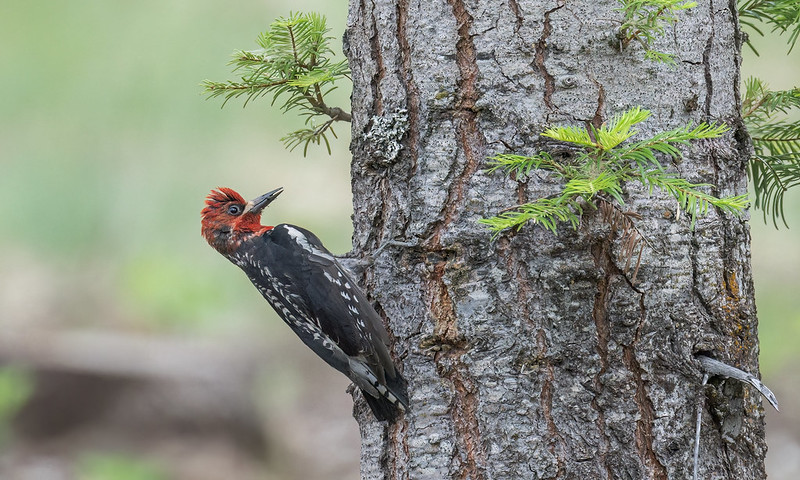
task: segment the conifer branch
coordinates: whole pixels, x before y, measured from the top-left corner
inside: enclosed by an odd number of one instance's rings
[[[776,32],[781,35],[789,33],[788,42],[789,48],[787,52],[791,52],[800,36],[800,3],[796,0],[740,0],[738,7],[739,22],[763,37],[764,33],[758,26],[765,24],[772,27],[772,32]],[[752,44],[752,39],[748,37],[746,42],[757,56],[758,52]]]
[[[741,108],[742,117],[753,142],[754,153],[748,165],[748,173],[754,189],[754,206],[762,210],[765,222],[769,213],[775,227],[778,228],[778,218],[787,226],[784,210],[784,196],[788,189],[800,184],[800,127],[795,123],[783,121],[783,117],[800,112],[800,88],[773,92],[761,79],[749,78],[745,83],[745,93]],[[796,0],[740,0],[738,10],[740,23],[763,37],[763,32],[759,27],[765,25],[772,27],[772,31],[782,35],[787,34],[788,54],[792,51],[800,35],[800,3]],[[746,40],[749,47],[758,55],[752,41],[753,36],[747,36]]]
[[[748,173],[753,184],[754,194],[754,206],[762,210],[765,222],[769,213],[776,228],[778,218],[787,226],[783,205],[784,195],[789,188],[800,185],[800,124],[777,119],[800,110],[800,88],[781,91],[773,91],[762,81],[756,78],[750,78],[745,83],[745,94],[742,104],[742,117],[753,141],[754,154],[748,165]]]
[[[691,218],[690,228],[694,227],[696,218],[705,215],[712,206],[724,213],[738,214],[747,207],[747,194],[720,198],[706,192],[714,186],[707,184],[694,184],[666,170],[659,160],[659,156],[676,159],[682,155],[680,148],[696,140],[718,138],[728,130],[725,125],[709,124],[688,125],[657,134],[636,142],[624,143],[638,133],[633,127],[649,118],[649,111],[636,107],[613,118],[598,128],[591,127],[557,126],[548,129],[541,135],[577,146],[574,157],[569,163],[556,161],[548,152],[540,152],[530,156],[502,154],[490,159],[488,172],[502,170],[518,180],[530,175],[535,170],[548,171],[564,182],[561,193],[554,197],[541,199],[504,210],[493,217],[479,220],[496,234],[508,229],[520,229],[528,221],[538,224],[555,233],[559,222],[568,222],[573,229],[577,229],[585,207],[599,208],[603,219],[622,234],[623,251],[628,268],[635,253],[641,256],[642,236],[633,223],[638,214],[614,209],[624,204],[624,183],[637,181],[646,187],[651,195],[656,188],[676,198],[679,212],[684,210]]]
[[[618,0],[623,5],[617,10],[623,13],[624,17],[622,24],[619,29],[620,50],[625,50],[634,40],[645,49],[645,58],[661,63],[675,64],[674,55],[654,50],[652,45],[656,38],[665,33],[665,25],[672,25],[678,22],[677,13],[681,11],[693,8],[698,5],[695,1],[685,0]]]
[[[540,225],[556,234],[558,222],[569,222],[573,229],[577,229],[583,210],[576,200],[563,197],[553,198],[541,198],[533,202],[511,208],[498,214],[497,216],[478,220],[497,235],[508,229],[520,229],[528,222]]]
[[[335,82],[351,75],[346,60],[335,62],[331,59],[333,52],[329,46],[330,37],[326,35],[329,30],[326,26],[325,17],[315,13],[293,13],[287,18],[278,18],[258,37],[259,51],[236,51],[230,64],[234,66],[233,71],[241,74],[241,80],[221,82],[206,81],[202,84],[209,98],[224,97],[223,106],[231,99],[243,97],[245,106],[252,100],[271,94],[273,106],[280,98],[280,108],[285,113],[296,108],[301,110],[301,115],[310,127],[293,132],[283,137],[284,145],[291,150],[304,144],[304,155],[310,143],[319,144],[324,142],[330,151],[327,133],[335,134],[331,128],[335,121],[351,122],[351,114],[340,108],[328,106],[324,98],[335,88]],[[320,126],[313,124],[318,117],[328,117]]]

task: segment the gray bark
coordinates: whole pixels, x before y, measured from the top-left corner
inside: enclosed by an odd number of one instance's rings
[[[495,238],[476,222],[509,206],[558,192],[558,182],[544,174],[523,182],[484,172],[486,157],[502,152],[532,153],[542,146],[537,134],[550,125],[597,123],[638,104],[654,113],[641,129],[643,135],[699,121],[725,121],[733,129],[723,140],[698,143],[674,169],[690,181],[715,183],[718,196],[746,192],[745,164],[750,144],[738,114],[740,42],[734,2],[713,0],[680,15],[680,22],[656,43],[658,49],[678,55],[675,68],[644,60],[642,48],[634,43],[620,53],[615,35],[621,16],[614,1],[572,2],[510,0],[382,1],[351,0],[345,47],[353,73],[352,119],[354,251],[365,258],[389,240],[412,246],[388,245],[361,278],[393,334],[395,355],[410,383],[411,409],[399,424],[387,427],[374,421],[359,398],[356,411],[362,434],[362,477],[370,479],[691,478],[695,411],[699,396],[706,396],[702,417],[700,478],[764,478],[764,418],[758,394],[733,381],[713,380],[707,390],[701,389],[702,370],[694,355],[701,352],[757,375],[758,344],[747,219],[711,212],[692,229],[669,196],[629,187],[625,204],[643,217],[636,223],[648,242],[635,283],[624,270],[620,242],[596,213],[588,212],[575,233],[564,225],[556,236],[534,225]]]

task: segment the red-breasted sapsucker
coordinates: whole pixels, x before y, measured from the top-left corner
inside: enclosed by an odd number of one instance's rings
[[[207,196],[202,214],[202,235],[212,247],[243,270],[257,289],[301,340],[327,363],[347,376],[361,389],[376,418],[393,422],[408,406],[407,384],[391,359],[388,347],[388,335],[379,316],[362,291],[314,234],[300,227],[287,224],[263,226],[260,219],[262,210],[282,192],[282,188],[271,191],[249,202],[231,188],[219,188]]]

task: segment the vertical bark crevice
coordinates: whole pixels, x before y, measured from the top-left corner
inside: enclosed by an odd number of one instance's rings
[[[428,304],[430,309],[430,313],[434,321],[434,336],[439,344],[460,349],[464,347],[464,341],[458,332],[456,313],[444,277],[447,264],[447,260],[441,260],[434,265],[430,277],[428,290],[429,294]]]
[[[453,396],[449,409],[451,415],[458,448],[455,452],[459,460],[459,468],[453,478],[479,480],[485,478],[484,467],[486,459],[486,453],[481,436],[480,427],[478,420],[478,389],[472,378],[467,365],[461,359],[467,348],[467,343],[457,330],[457,315],[444,278],[447,261],[440,261],[434,266],[429,279],[429,300],[430,312],[434,321],[434,336],[440,350],[433,355],[437,373],[448,382],[452,389]]]
[[[465,188],[467,184],[478,169],[485,150],[485,140],[479,129],[477,115],[475,108],[479,96],[477,85],[479,71],[475,46],[470,33],[473,19],[461,0],[449,0],[456,22],[458,38],[456,45],[456,61],[460,77],[457,83],[457,94],[454,112],[458,145],[464,157],[463,169],[451,181],[443,208],[442,220],[436,223],[429,243],[435,248],[440,245],[441,236],[446,229],[455,219],[463,204]]]
[[[412,58],[413,53],[408,38],[409,4],[410,0],[398,0],[396,10],[397,20],[396,33],[397,37],[401,70],[400,75],[406,89],[406,106],[408,113],[408,139],[405,143],[408,147],[412,167],[408,169],[409,177],[416,172],[419,150],[420,99],[419,90],[414,80]]]
[[[524,17],[518,4],[516,0],[508,0],[508,5],[511,11],[515,17],[515,25],[514,32],[517,33],[522,26],[524,21]]]
[[[478,388],[471,376],[468,367],[459,359],[463,352],[451,350],[438,356],[437,368],[442,376],[450,381],[454,390],[454,397],[451,409],[451,413],[456,431],[458,448],[464,451],[458,457],[460,465],[453,478],[462,479],[481,480],[486,478],[485,471],[486,454],[481,435],[478,419],[479,404],[478,397]]]
[[[706,42],[703,54],[703,62],[706,93],[706,97],[704,107],[705,120],[709,120],[711,115],[711,108],[714,88],[713,79],[713,75],[711,63],[711,56],[714,44],[715,36],[713,17],[713,7],[711,13],[712,18],[710,24],[711,32]]]
[[[559,431],[554,419],[553,412],[553,396],[552,392],[555,379],[554,368],[548,358],[548,351],[546,333],[544,329],[540,327],[536,336],[540,357],[544,359],[544,363],[546,375],[543,381],[540,396],[542,415],[545,420],[550,437],[558,440],[561,452],[556,451],[555,442],[551,441],[549,447],[550,452],[554,455],[557,461],[557,469],[555,479],[561,478],[565,471],[565,463],[566,445],[563,437]]]
[[[447,347],[434,355],[438,374],[451,384],[453,391],[453,399],[450,405],[450,413],[453,419],[457,444],[461,452],[459,469],[454,478],[479,480],[485,478],[486,449],[483,443],[478,417],[478,388],[471,376],[468,366],[461,360],[467,345],[458,332],[457,324],[458,318],[444,278],[447,262],[443,260],[434,265],[429,284],[431,295],[429,306],[435,323],[434,334]],[[465,187],[479,167],[479,156],[483,154],[483,138],[478,127],[475,107],[478,96],[476,85],[478,75],[477,56],[470,32],[473,19],[461,0],[449,0],[457,25],[456,61],[460,76],[457,86],[457,97],[454,113],[458,146],[463,154],[463,169],[450,182],[441,219],[433,224],[433,232],[428,243],[431,253],[440,254],[444,249],[441,243],[441,236],[454,221],[463,204]]]
[[[645,371],[638,360],[636,354],[636,347],[641,337],[641,332],[647,317],[647,310],[645,304],[645,293],[637,289],[632,282],[617,266],[618,271],[631,291],[639,295],[639,318],[632,342],[628,345],[623,346],[623,359],[626,366],[633,375],[636,386],[636,392],[634,397],[640,416],[637,426],[637,446],[644,455],[647,465],[651,468],[654,480],[667,480],[668,476],[667,469],[659,459],[654,447],[655,436],[653,432],[656,415],[656,410],[647,389],[647,385],[644,377]]]
[[[668,476],[666,469],[656,455],[653,445],[654,438],[653,433],[653,424],[655,417],[655,411],[652,401],[648,395],[647,390],[643,376],[644,372],[636,357],[635,350],[635,345],[638,340],[638,330],[633,344],[623,347],[623,357],[625,365],[633,375],[636,387],[634,398],[635,403],[638,409],[640,418],[636,421],[636,431],[635,435],[636,445],[643,463],[648,466],[651,471],[649,478],[657,480],[667,480]]]
[[[606,98],[605,89],[601,83],[594,78],[592,78],[592,82],[597,86],[598,90],[597,107],[595,111],[594,115],[591,121],[591,125],[596,129],[600,128],[604,121],[603,111],[605,106],[605,102]]]
[[[714,315],[712,308],[702,291],[702,277],[700,271],[700,259],[698,259],[700,246],[696,230],[691,230],[689,233],[690,237],[688,257],[690,261],[692,271],[691,274],[691,288],[693,299],[701,306],[703,313],[707,316],[706,320],[713,319]]]
[[[654,439],[653,426],[655,418],[655,409],[652,401],[648,394],[644,376],[645,372],[636,356],[636,346],[640,337],[642,325],[645,319],[644,295],[636,289],[615,263],[611,249],[611,238],[605,238],[594,244],[592,250],[596,265],[602,270],[602,276],[598,281],[598,288],[592,313],[595,321],[597,336],[597,350],[601,360],[601,368],[595,379],[595,388],[600,392],[602,388],[601,376],[610,368],[609,355],[609,344],[611,329],[608,310],[609,306],[611,284],[614,278],[622,277],[632,292],[639,295],[640,320],[632,341],[627,345],[622,345],[622,361],[625,367],[632,375],[635,388],[634,402],[639,413],[634,436],[635,443],[642,464],[650,470],[649,479],[666,480],[668,476],[666,469],[658,458],[653,445]],[[604,414],[598,410],[599,416]]]
[[[540,375],[542,385],[539,398],[541,410],[550,438],[547,448],[556,460],[556,474],[554,478],[561,478],[565,472],[567,446],[564,437],[558,429],[553,416],[553,387],[555,380],[554,368],[550,358],[545,327],[541,323],[535,322],[528,306],[536,297],[536,293],[530,279],[525,263],[517,257],[517,249],[511,245],[510,237],[515,235],[511,233],[498,240],[497,253],[504,258],[505,269],[509,276],[515,279],[517,288],[515,309],[520,311],[516,313],[535,334],[535,338],[538,349],[536,357],[544,368],[544,375]]]
[[[407,469],[409,455],[407,439],[407,425],[406,421],[401,421],[390,426],[387,438],[387,453],[389,453],[387,461],[388,465],[384,471],[388,473],[388,478],[392,480],[404,480],[409,479],[409,473]],[[396,439],[395,441],[389,439]]]
[[[390,185],[388,179],[384,177],[378,179],[378,194],[381,199],[379,206],[379,210],[375,212],[375,216],[372,223],[373,223],[372,235],[376,238],[378,247],[384,240],[384,235],[388,233],[385,227],[390,214],[390,208],[392,208]]]
[[[599,434],[602,440],[602,445],[598,446],[598,454],[596,460],[598,471],[603,473],[606,476],[603,478],[610,480],[614,478],[610,465],[608,464],[607,457],[609,449],[609,444],[605,424],[606,421],[604,411],[599,405],[597,401],[597,397],[596,394],[591,403],[592,408],[597,412],[597,419],[596,423]],[[596,377],[594,388],[598,388],[598,381],[599,377]]]
[[[556,109],[552,101],[552,96],[555,91],[555,78],[549,73],[545,64],[547,44],[547,40],[552,32],[552,26],[550,20],[550,15],[554,12],[564,7],[564,3],[560,3],[555,7],[544,13],[542,32],[535,45],[534,62],[537,69],[544,79],[545,89],[544,87],[543,98],[544,104],[552,111]]]
[[[600,368],[592,380],[594,396],[590,404],[597,414],[596,426],[603,444],[598,446],[598,455],[597,461],[599,469],[610,479],[614,478],[607,460],[607,454],[610,448],[606,430],[604,409],[599,405],[598,398],[603,392],[603,386],[602,377],[609,369],[608,344],[611,330],[608,315],[608,306],[609,286],[612,275],[611,271],[612,267],[608,265],[610,256],[610,240],[604,239],[594,245],[592,251],[596,266],[602,270],[603,276],[597,280],[597,290],[592,311],[592,316],[594,321],[597,344],[596,348],[600,361]]]
[[[371,85],[373,90],[373,103],[372,110],[376,116],[383,114],[383,97],[381,89],[381,83],[385,76],[386,70],[383,59],[380,42],[380,37],[378,31],[378,23],[375,14],[375,1],[371,0],[372,6],[370,41],[370,45],[371,57],[375,60],[376,71],[374,76],[371,81]],[[365,11],[364,0],[361,0],[361,12]]]

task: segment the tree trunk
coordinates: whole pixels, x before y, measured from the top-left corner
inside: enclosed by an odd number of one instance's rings
[[[540,144],[537,134],[552,124],[594,125],[637,104],[654,112],[641,129],[643,135],[702,121],[725,121],[732,129],[722,140],[697,143],[673,169],[689,181],[714,183],[717,196],[745,193],[749,141],[739,114],[740,37],[735,2],[714,0],[678,14],[679,22],[656,41],[658,50],[677,54],[674,67],[645,60],[642,47],[635,42],[621,52],[616,34],[622,17],[617,1],[379,1],[351,0],[345,47],[353,75],[353,137],[354,251],[365,258],[390,241],[379,253],[362,279],[394,337],[394,351],[408,381],[412,408],[399,423],[388,427],[373,420],[360,398],[355,409],[362,433],[362,477],[368,479],[539,479],[691,479],[696,410],[702,402],[700,478],[764,479],[764,422],[758,394],[734,382],[712,379],[710,387],[701,388],[702,371],[695,356],[699,351],[757,375],[758,343],[747,218],[736,218],[712,211],[691,229],[689,219],[666,194],[628,187],[625,206],[643,217],[635,222],[648,241],[636,279],[623,266],[621,241],[594,211],[586,213],[577,232],[564,225],[556,235],[532,225],[494,238],[478,221],[507,207],[560,192],[557,180],[542,174],[523,182],[484,172],[487,157],[501,152],[533,153]]]

